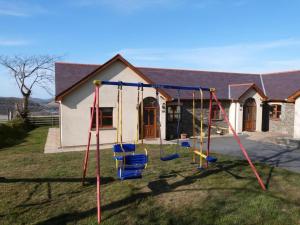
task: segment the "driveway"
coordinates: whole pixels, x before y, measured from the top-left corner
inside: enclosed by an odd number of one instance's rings
[[[258,161],[263,162],[276,167],[281,167],[293,171],[300,173],[300,146],[299,142],[293,142],[287,144],[288,140],[284,138],[279,138],[279,136],[262,133],[254,133],[239,136],[250,157],[254,161]],[[211,141],[211,151],[222,154],[236,156],[244,158],[244,157],[240,149],[233,136],[221,136],[217,137],[213,137]]]

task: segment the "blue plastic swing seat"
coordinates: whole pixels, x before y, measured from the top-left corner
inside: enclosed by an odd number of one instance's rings
[[[185,141],[183,142],[181,142],[181,146],[184,147],[188,148],[191,147],[189,142]]]
[[[122,180],[131,179],[137,179],[142,177],[142,170],[146,168],[145,167],[148,161],[148,156],[144,154],[137,154],[135,155],[126,155],[124,160],[125,164],[123,167],[118,168],[118,175],[117,173],[118,178]]]
[[[206,159],[207,161],[213,163],[217,161],[217,158],[212,156],[207,156]]]
[[[125,151],[126,152],[135,152],[136,148],[135,144],[115,144],[113,147],[113,152],[117,153],[121,153]]]
[[[135,179],[142,178],[142,170],[130,170],[119,168],[117,174],[117,175],[120,180]]]
[[[125,165],[124,164],[123,169],[128,170],[141,170],[145,169],[146,165],[145,167],[145,164],[136,164],[132,165]]]
[[[159,158],[163,161],[167,161],[172,160],[178,158],[179,158],[179,154],[177,153],[169,155]]]
[[[143,165],[147,164],[148,160],[148,156],[144,154],[137,154],[133,155],[126,155],[125,158],[125,164],[128,165]]]

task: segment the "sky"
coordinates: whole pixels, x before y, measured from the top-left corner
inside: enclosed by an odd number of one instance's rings
[[[39,55],[48,54],[62,57],[61,61],[97,64],[103,63],[118,53],[122,54],[128,61],[137,66],[197,69],[202,70],[259,73],[300,69],[300,18],[299,14],[300,6],[300,0],[151,0],[53,0],[49,1],[41,0],[0,0],[0,55]],[[20,96],[15,82],[9,73],[4,68],[0,66],[0,96]],[[34,88],[33,97],[47,98],[53,97],[41,88]]]

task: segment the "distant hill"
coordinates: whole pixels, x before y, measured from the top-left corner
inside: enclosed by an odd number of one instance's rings
[[[54,101],[55,100],[51,98],[47,99],[34,98],[30,98],[31,101],[37,103],[44,105],[48,104],[49,103]]]
[[[30,98],[29,103],[29,109],[32,114],[39,114],[41,115],[54,113],[58,113],[58,106],[56,103],[52,103],[55,101],[52,99],[44,99],[34,98]],[[22,104],[22,100],[21,98],[11,97],[0,97],[0,115],[7,115],[8,110],[15,111],[15,107],[16,103],[20,104],[21,105]]]

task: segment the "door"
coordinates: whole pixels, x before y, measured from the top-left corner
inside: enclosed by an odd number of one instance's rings
[[[156,108],[154,107],[145,107],[144,110],[144,137],[145,139],[150,138],[156,138]]]
[[[251,131],[251,132],[256,130],[256,103],[254,99],[252,98],[248,98],[250,99],[247,99],[244,105],[243,110],[243,130],[246,131]]]

